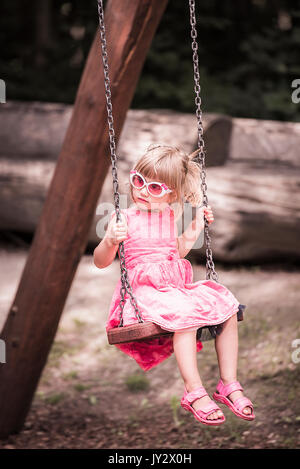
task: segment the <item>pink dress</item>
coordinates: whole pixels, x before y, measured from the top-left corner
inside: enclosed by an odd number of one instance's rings
[[[211,280],[201,280],[193,283],[193,272],[191,263],[186,259],[180,257],[176,242],[178,232],[173,210],[168,204],[163,211],[151,211],[139,209],[135,204],[121,211],[126,217],[128,229],[128,235],[124,242],[125,262],[133,294],[136,299],[138,307],[144,320],[153,322],[170,331],[183,331],[197,329],[207,326],[215,326],[222,323],[235,314],[241,311],[239,302],[231,292],[223,285]],[[144,371],[151,369],[170,356],[173,352],[173,336],[163,336],[158,338],[150,339],[140,342],[132,342],[115,345],[122,351],[134,359]],[[119,279],[114,291],[109,311],[108,320],[106,324],[106,331],[119,325],[120,308],[119,304],[120,298],[121,279]],[[127,292],[123,313],[123,326],[139,323]],[[202,350],[202,342],[196,338],[197,351]]]

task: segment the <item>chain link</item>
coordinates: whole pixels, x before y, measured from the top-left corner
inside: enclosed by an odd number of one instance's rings
[[[196,95],[195,99],[198,135],[198,147],[200,151],[195,158],[198,162],[200,166],[201,187],[203,194],[203,205],[208,206],[208,199],[206,193],[207,187],[206,183],[205,158],[206,154],[203,136],[203,129],[200,90],[201,92],[198,53],[197,34],[196,25],[195,4],[195,0],[189,0],[190,15],[191,33],[192,42],[191,45],[193,53],[194,83],[195,83],[194,90]],[[218,282],[218,276],[215,270],[212,254],[211,245],[211,239],[209,235],[208,221],[204,216],[204,236],[206,248],[206,279],[212,279]]]
[[[103,65],[105,90],[107,113],[108,117],[109,135],[110,148],[112,167],[112,171],[114,194],[114,201],[116,213],[116,219],[117,223],[121,219],[120,210],[120,198],[118,190],[119,188],[118,182],[117,167],[116,163],[117,159],[113,116],[112,107],[111,94],[107,48],[104,15],[103,0],[97,0],[98,6],[99,23]],[[120,303],[119,327],[123,327],[123,312],[126,296],[126,291],[129,295],[130,301],[134,308],[136,316],[139,322],[144,322],[131,288],[125,260],[124,244],[123,240],[119,245],[120,268],[121,272],[121,285],[120,294],[121,298]]]

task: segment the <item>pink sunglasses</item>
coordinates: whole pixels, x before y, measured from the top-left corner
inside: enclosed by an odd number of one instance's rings
[[[133,187],[137,189],[141,189],[146,185],[149,194],[155,197],[161,197],[168,193],[172,192],[172,190],[168,188],[166,184],[158,182],[149,182],[147,183],[142,175],[135,170],[131,170],[130,173],[130,181]]]

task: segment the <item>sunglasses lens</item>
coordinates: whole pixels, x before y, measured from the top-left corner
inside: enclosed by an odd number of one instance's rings
[[[153,183],[154,184],[150,184],[148,187],[150,194],[155,195],[153,196],[157,196],[161,194],[162,192],[162,187],[160,185]]]
[[[138,175],[134,175],[132,179],[133,185],[138,188],[139,188],[143,187],[144,183],[144,182],[140,176]]]

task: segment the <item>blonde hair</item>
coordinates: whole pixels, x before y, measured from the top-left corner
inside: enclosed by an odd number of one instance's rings
[[[133,168],[134,169],[150,179],[164,182],[172,191],[170,205],[175,204],[174,213],[176,219],[183,213],[185,199],[193,206],[200,205],[203,197],[201,189],[200,174],[200,164],[192,159],[200,152],[200,148],[190,154],[186,153],[181,146],[172,146],[155,144],[151,144],[143,155],[136,163]],[[130,184],[130,194],[133,201],[132,187]]]

